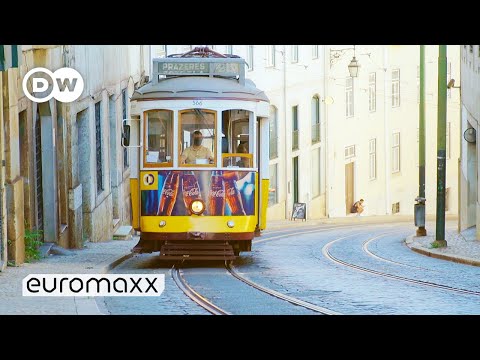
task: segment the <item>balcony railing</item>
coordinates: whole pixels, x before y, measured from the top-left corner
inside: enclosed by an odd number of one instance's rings
[[[278,157],[278,141],[277,137],[271,137],[270,140],[269,149],[270,157],[268,158],[273,159],[274,159]]]
[[[312,124],[312,129],[311,136],[312,144],[320,142],[320,125],[321,124],[317,123],[313,125]]]
[[[299,148],[299,132],[298,130],[294,130],[292,133],[292,150],[298,150]]]

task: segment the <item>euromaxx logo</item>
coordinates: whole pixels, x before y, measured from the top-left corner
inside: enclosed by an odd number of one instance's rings
[[[82,77],[79,72],[74,69],[66,67],[61,68],[53,72],[45,68],[38,67],[28,71],[24,78],[23,77],[22,85],[24,93],[30,100],[37,103],[41,103],[49,101],[52,97],[61,102],[68,103],[77,100],[82,94],[84,87],[84,82]],[[31,78],[32,84],[32,92],[29,91],[28,82]]]

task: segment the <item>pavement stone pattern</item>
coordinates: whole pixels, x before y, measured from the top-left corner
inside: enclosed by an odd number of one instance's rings
[[[158,253],[150,254],[137,254],[122,263],[109,272],[113,274],[125,273],[132,274],[140,273],[161,274],[165,274],[165,288],[162,294],[158,297],[103,297],[100,309],[106,309],[107,314],[117,315],[209,315],[209,313],[194,302],[189,298],[178,288],[173,279],[171,273],[171,266],[159,259]]]
[[[86,243],[85,248],[80,250],[70,250],[71,256],[51,255],[41,260],[16,267],[7,267],[5,271],[0,273],[0,314],[35,314],[43,315],[48,314],[53,315],[100,314],[104,313],[98,305],[94,298],[78,297],[22,297],[22,279],[30,274],[63,273],[103,273],[109,264],[121,256],[129,253],[138,240],[138,236],[130,240],[124,241],[119,240],[97,243]]]
[[[447,247],[443,248],[433,248],[431,244],[435,239],[434,234],[429,232],[427,237],[412,236],[407,239],[407,243],[411,248],[423,250],[423,253],[427,255],[440,255],[443,259],[467,263],[473,265],[480,266],[480,241],[476,240],[476,228],[472,227],[459,233],[455,230],[451,229],[447,229],[445,233],[447,242]]]

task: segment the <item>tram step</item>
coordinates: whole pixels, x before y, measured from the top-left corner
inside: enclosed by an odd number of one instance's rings
[[[160,255],[160,259],[165,260],[234,260],[235,258],[234,252],[232,246],[228,244],[190,244],[192,243],[180,244],[166,244],[161,247]]]

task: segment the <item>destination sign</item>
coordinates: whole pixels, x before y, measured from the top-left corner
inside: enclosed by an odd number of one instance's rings
[[[159,74],[164,75],[206,75],[210,74],[215,75],[238,74],[240,73],[240,63],[222,63],[204,62],[206,63],[198,62],[165,62],[160,64],[159,69]]]

